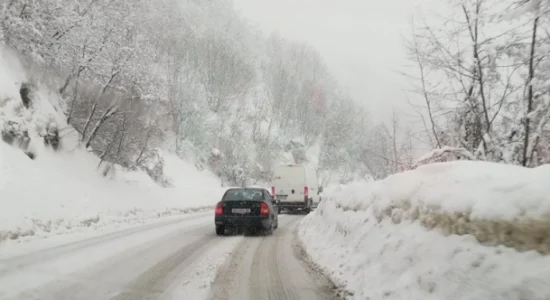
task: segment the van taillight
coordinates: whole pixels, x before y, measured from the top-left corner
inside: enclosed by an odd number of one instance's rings
[[[272,186],[271,189],[271,193],[274,198],[275,195],[275,186]]]
[[[309,190],[307,186],[305,186],[304,189],[304,197],[306,197],[307,199],[308,195]]]
[[[215,215],[222,215],[223,213],[222,202],[218,202],[220,203],[217,203],[215,211]]]
[[[267,203],[263,202],[261,202],[260,213],[260,215],[264,216],[269,215],[269,207]]]

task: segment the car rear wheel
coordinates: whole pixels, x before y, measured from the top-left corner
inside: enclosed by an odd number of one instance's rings
[[[219,237],[220,236],[224,235],[225,231],[225,226],[223,225],[217,225],[216,228],[216,233]]]
[[[263,235],[264,235],[268,236],[273,234],[274,229],[273,222],[268,229],[263,229],[262,231]]]

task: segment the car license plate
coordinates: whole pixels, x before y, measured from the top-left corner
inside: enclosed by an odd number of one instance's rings
[[[286,200],[288,196],[286,195],[277,195],[277,197],[276,198],[280,200]]]
[[[241,214],[250,213],[251,211],[251,209],[247,208],[233,208],[232,211],[232,213]]]

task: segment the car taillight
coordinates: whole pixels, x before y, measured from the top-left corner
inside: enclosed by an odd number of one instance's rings
[[[309,190],[307,186],[305,186],[304,189],[304,197],[307,198],[308,198],[308,194]]]
[[[218,202],[220,203],[217,203],[215,211],[215,215],[222,215],[223,213],[222,202]]]
[[[275,195],[275,186],[272,186],[271,189],[271,193],[274,198]]]
[[[266,216],[264,215],[269,215],[269,207],[267,203],[263,202],[261,202],[260,211],[260,215]]]

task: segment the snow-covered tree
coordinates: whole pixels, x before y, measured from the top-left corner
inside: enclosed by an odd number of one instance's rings
[[[418,73],[409,75],[418,81],[417,91],[426,109],[420,112],[426,128],[426,140],[434,147],[440,148],[446,146],[465,149],[478,159],[534,166],[548,161],[546,144],[549,95],[549,79],[546,70],[548,63],[549,38],[546,34],[548,23],[549,2],[537,0],[518,1],[470,0],[453,0],[449,2],[450,14],[432,22],[415,20],[413,34],[409,44],[409,55],[418,67]]]

